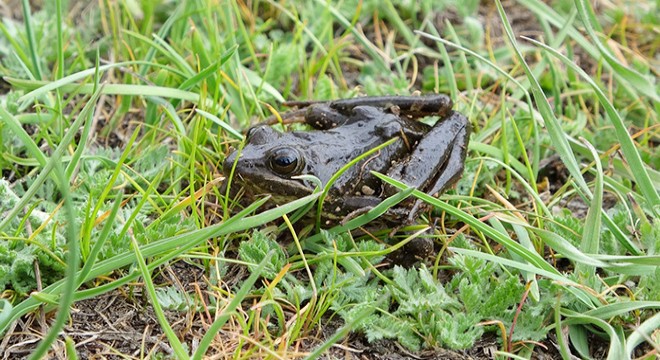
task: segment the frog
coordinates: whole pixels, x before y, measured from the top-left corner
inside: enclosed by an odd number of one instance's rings
[[[451,186],[462,176],[470,133],[470,123],[465,116],[454,110],[451,98],[442,94],[420,96],[373,96],[317,102],[290,102],[286,104],[300,108],[282,115],[284,119],[294,116],[300,117],[312,129],[281,132],[266,124],[258,124],[247,130],[244,146],[228,155],[223,164],[224,175],[232,174],[231,189],[243,188],[243,198],[252,199],[261,195],[270,195],[272,204],[281,204],[311,194],[318,184],[299,175],[314,175],[324,187],[338,171],[348,163],[387,141],[394,139],[392,143],[362,159],[342,173],[330,186],[322,207],[321,217],[326,226],[334,225],[376,206],[384,199],[397,193],[398,189],[381,181],[372,172],[381,173],[431,195],[438,195]],[[427,208],[423,202],[415,198],[410,198],[389,209],[379,220],[386,224],[397,227],[413,223],[422,211]],[[413,245],[410,253],[419,258],[432,251],[433,243]],[[432,126],[418,120],[431,116],[439,117]]]

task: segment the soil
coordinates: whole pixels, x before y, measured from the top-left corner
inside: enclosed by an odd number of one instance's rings
[[[135,359],[147,357],[176,357],[158,321],[142,284],[138,283],[116,289],[96,297],[76,302],[71,310],[71,317],[61,336],[46,357],[50,359],[66,359],[64,336],[72,339],[80,359]],[[339,343],[335,344],[322,355],[321,359],[400,360],[406,359],[418,360],[446,359],[451,360],[492,359],[494,352],[501,348],[495,335],[487,334],[470,349],[463,351],[455,351],[444,349],[428,349],[418,352],[410,352],[394,341],[378,341],[370,344],[361,333],[352,333]],[[48,323],[54,318],[53,313],[45,314],[34,312],[19,320],[5,336],[0,344],[0,359],[26,359],[48,328]],[[167,319],[177,337],[189,348],[196,348],[212,321],[211,306],[203,307],[198,311],[181,311],[169,310],[165,312]],[[197,265],[180,262],[164,268],[154,280],[160,282],[158,287],[173,286],[187,292],[203,293],[204,302],[208,304],[209,285],[203,270]],[[222,359],[231,357],[239,351],[243,353],[252,352],[250,358],[259,359],[267,357],[267,351],[251,344],[243,335],[239,324],[228,322],[217,335],[206,358],[213,359]],[[344,324],[339,320],[325,315],[316,327],[286,350],[274,350],[285,359],[303,358],[333,335]],[[546,360],[560,358],[554,341],[550,337],[546,342],[536,347],[533,359]],[[246,314],[256,300],[247,300],[239,313]],[[234,267],[233,279],[245,277],[241,267]],[[293,317],[291,312],[286,319]]]

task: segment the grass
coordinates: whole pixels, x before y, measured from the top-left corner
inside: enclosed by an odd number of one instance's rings
[[[3,13],[0,29],[0,129],[0,288],[0,348],[4,354],[76,358],[97,354],[127,358],[342,358],[356,350],[366,357],[382,352],[425,351],[446,358],[464,353],[479,354],[495,340],[498,358],[529,358],[543,354],[558,358],[655,359],[660,349],[660,173],[657,69],[658,37],[657,4],[648,0],[620,6],[577,0],[498,2],[489,5],[470,0],[450,6],[438,1],[245,2],[189,1],[98,2],[87,6],[55,0],[38,8],[23,0],[21,14]],[[269,210],[263,197],[244,208],[221,191],[223,161],[248,127],[281,110],[283,100],[318,100],[369,95],[410,94],[414,92],[451,94],[457,110],[469,117],[473,128],[464,175],[455,188],[435,198],[377,173],[382,180],[402,190],[369,211],[333,228],[300,224],[299,219],[328,195],[323,191]],[[383,228],[369,236],[350,234],[411,195],[434,206],[402,235]],[[434,240],[438,254],[410,268],[383,266],[387,255],[421,235]],[[138,337],[120,343],[108,337],[107,321],[119,327],[121,303],[139,307],[151,325],[129,320],[127,330]],[[79,308],[118,297],[106,316],[81,321]],[[106,326],[95,331],[95,342],[80,334],[95,321]]]

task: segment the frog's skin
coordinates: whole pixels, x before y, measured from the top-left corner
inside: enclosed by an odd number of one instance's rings
[[[369,97],[340,100],[322,103],[293,103],[297,106],[306,106],[303,119],[316,130],[281,133],[266,125],[258,125],[248,130],[245,146],[229,155],[224,162],[224,172],[228,177],[235,164],[232,189],[243,188],[247,198],[270,194],[274,203],[283,203],[310,194],[314,189],[315,183],[291,177],[304,174],[314,175],[325,185],[338,170],[358,156],[392,138],[399,137],[395,142],[361,161],[346,171],[332,184],[323,206],[322,218],[329,224],[370,208],[398,191],[372,175],[369,171],[377,171],[433,195],[441,192],[458,180],[463,171],[469,133],[469,122],[464,116],[451,110],[452,102],[446,95],[435,95],[419,97]],[[421,202],[412,200],[400,204],[383,215],[385,221],[396,226],[412,222],[421,210]],[[415,120],[426,115],[441,117],[433,127]]]

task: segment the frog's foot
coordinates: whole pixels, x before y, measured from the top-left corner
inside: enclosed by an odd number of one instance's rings
[[[359,216],[368,212],[373,209],[373,206],[366,206],[352,211],[345,216],[344,216],[340,222],[342,226],[346,225],[348,222]]]
[[[434,253],[434,244],[433,240],[427,237],[416,237],[399,249],[387,256],[395,265],[400,265],[406,267],[410,267],[416,263],[422,261]]]

